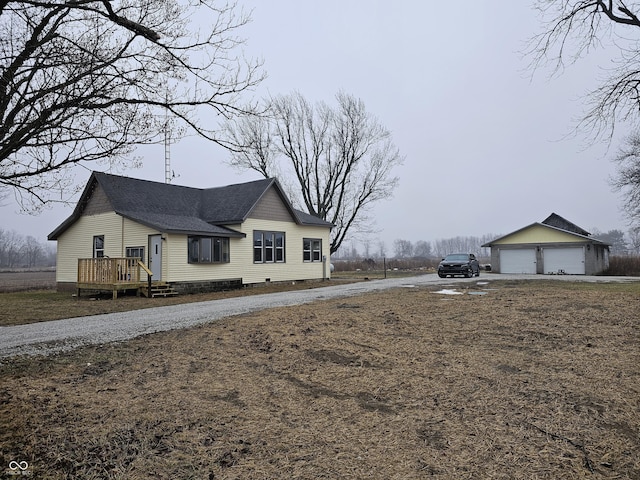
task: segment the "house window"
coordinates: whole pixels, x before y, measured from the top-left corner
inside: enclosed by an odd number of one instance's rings
[[[100,235],[98,236],[94,236],[93,239],[93,258],[100,258],[104,257],[104,235]]]
[[[144,251],[145,251],[144,247],[127,247],[126,250],[126,257],[131,258],[136,258],[142,261],[144,261]]]
[[[285,232],[254,231],[254,263],[272,263],[276,262],[281,263],[285,262]]]
[[[230,261],[229,246],[229,239],[225,237],[199,237],[193,236],[188,238],[188,259],[189,263],[227,263]]]
[[[317,262],[321,261],[322,244],[321,239],[314,239],[305,238],[303,241],[303,262]]]

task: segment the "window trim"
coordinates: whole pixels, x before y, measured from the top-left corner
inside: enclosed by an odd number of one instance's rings
[[[135,246],[131,247],[126,247],[125,250],[125,256],[128,258],[138,258],[142,261],[145,262],[145,247],[143,246]],[[139,250],[141,254],[141,255],[137,256],[131,255],[130,252],[132,250]]]
[[[303,263],[316,263],[322,261],[322,238],[306,238],[306,236],[303,240]],[[318,248],[314,248],[314,244],[317,244]],[[307,243],[308,242],[309,247],[307,250]]]
[[[103,235],[96,235],[94,236],[93,237],[93,258],[101,258],[105,257],[105,236]],[[97,243],[100,240],[102,244],[101,248],[98,248]]]
[[[187,259],[189,264],[219,264],[230,263],[230,242],[228,237],[197,235],[193,235],[187,237]],[[196,257],[193,255],[194,251],[192,246],[197,245]],[[208,242],[208,248],[204,247]],[[215,248],[217,244],[220,248]],[[208,255],[206,254],[208,249]]]
[[[281,231],[253,230],[253,264],[259,264],[286,263],[286,232]]]

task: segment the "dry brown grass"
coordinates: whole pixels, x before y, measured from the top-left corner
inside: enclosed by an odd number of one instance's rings
[[[52,289],[44,290],[11,291],[0,293],[0,326],[19,325],[68,318],[137,310],[146,308],[214,300],[232,297],[323,287],[331,285],[363,281],[357,278],[336,278],[329,282],[317,281],[287,282],[264,285],[249,286],[233,290],[176,296],[172,297],[147,298],[137,295],[133,292],[122,294],[114,301],[111,292],[84,292],[79,298],[68,292],[58,292]]]
[[[640,479],[640,341],[638,285],[593,285],[537,281],[517,284],[493,283],[487,296],[442,296],[426,288],[407,288],[230,318],[197,328],[151,335],[125,343],[87,348],[51,358],[13,360],[0,368],[0,461],[3,468],[12,461],[27,461],[34,478],[185,479],[365,478],[390,479],[444,478],[565,479]]]

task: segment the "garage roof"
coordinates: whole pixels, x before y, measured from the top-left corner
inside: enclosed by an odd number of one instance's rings
[[[581,242],[609,246],[608,243],[589,237],[590,233],[565,219],[554,213],[542,222],[536,222],[508,234],[495,239],[482,245],[482,247],[491,247],[492,245],[514,243],[512,244],[549,243],[564,243]],[[564,234],[564,237],[557,237],[552,240],[542,238],[547,235],[540,234],[545,231],[548,233],[554,232]],[[528,239],[522,241],[523,234],[529,229],[532,236],[540,236],[540,240],[534,240]],[[505,241],[512,237],[513,242]],[[564,238],[568,239],[565,242]]]

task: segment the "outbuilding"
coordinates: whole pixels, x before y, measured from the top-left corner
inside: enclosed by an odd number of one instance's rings
[[[609,264],[609,244],[592,237],[588,232],[553,212],[548,218],[541,222],[534,223],[482,245],[491,248],[491,259],[492,271],[499,273],[548,274],[598,275],[606,270]]]

